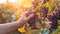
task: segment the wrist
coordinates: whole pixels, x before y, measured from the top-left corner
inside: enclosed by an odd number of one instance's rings
[[[22,27],[26,22],[19,20],[17,22],[19,25],[19,27]]]
[[[16,23],[16,27],[20,28],[21,27],[24,25],[22,22],[16,21],[15,25]]]

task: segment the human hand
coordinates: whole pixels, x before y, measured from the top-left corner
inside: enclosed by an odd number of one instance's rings
[[[34,12],[25,12],[27,13],[23,13],[18,21],[24,23],[25,23],[30,20],[30,19],[34,17]]]

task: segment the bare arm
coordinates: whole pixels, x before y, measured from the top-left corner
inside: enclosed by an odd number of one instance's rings
[[[34,16],[34,14],[30,14],[27,18],[26,14],[27,16],[27,13],[23,13],[25,14],[22,14],[21,18],[19,20],[15,22],[3,24],[0,24],[0,34],[5,34],[15,30],[20,27],[22,26],[30,19]]]
[[[0,24],[0,34],[3,34],[8,33],[15,30],[20,27],[23,26],[24,23],[20,22],[19,24],[18,21],[16,22],[8,23],[4,24]]]

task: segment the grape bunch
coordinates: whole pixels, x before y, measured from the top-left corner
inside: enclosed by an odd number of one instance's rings
[[[35,25],[38,21],[40,25],[43,23],[41,21],[44,21],[42,20],[42,17],[47,17],[48,9],[47,7],[41,7],[41,9],[43,9],[41,10],[42,11],[41,14],[40,11],[35,10],[36,11],[35,16],[31,20],[28,21],[28,23],[32,29],[37,29],[36,25]],[[37,13],[39,12],[40,14],[38,15]],[[43,18],[44,20],[45,18]],[[42,10],[43,10],[43,11]]]
[[[40,11],[37,10],[34,17],[32,18],[30,18],[32,19],[28,21],[28,23],[32,30],[33,29],[39,29],[36,27],[36,23],[39,23],[40,26],[38,27],[42,26],[40,27],[42,28],[50,26],[48,29],[51,31],[56,29],[58,25],[58,19],[60,16],[60,10],[56,10],[56,12],[53,12],[53,11],[49,13],[48,12],[49,8],[45,6],[40,6],[42,7],[38,8]],[[39,4],[35,4],[33,8],[35,8],[33,9],[32,10],[36,9],[36,6]],[[46,1],[50,1],[48,0],[43,0]],[[30,11],[32,12],[34,11]],[[44,3],[45,3],[45,2],[44,1]],[[39,14],[38,15],[38,13],[39,13]],[[47,18],[47,19],[46,20],[46,18]],[[49,22],[49,23],[48,24],[48,22]],[[46,26],[46,24],[47,24],[47,25]]]
[[[48,23],[50,24],[50,28],[49,28],[51,31],[56,29],[58,25],[58,17],[56,13],[52,13],[52,15],[48,14],[47,16],[48,20],[52,23]]]

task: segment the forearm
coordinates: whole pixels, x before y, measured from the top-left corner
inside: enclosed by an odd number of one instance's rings
[[[19,21],[11,23],[4,24],[0,24],[0,34],[4,34],[15,30],[24,25],[23,24],[22,22],[20,23],[17,22]]]
[[[26,22],[30,20],[30,19],[34,17],[34,13],[33,13],[29,15],[29,12],[25,12],[27,13],[23,13],[20,18],[19,21],[11,23],[4,24],[0,24],[0,34],[3,34],[8,33],[15,30],[20,27],[24,25],[25,23]],[[28,15],[30,16],[27,16]],[[20,23],[19,24],[19,22],[20,22]]]

